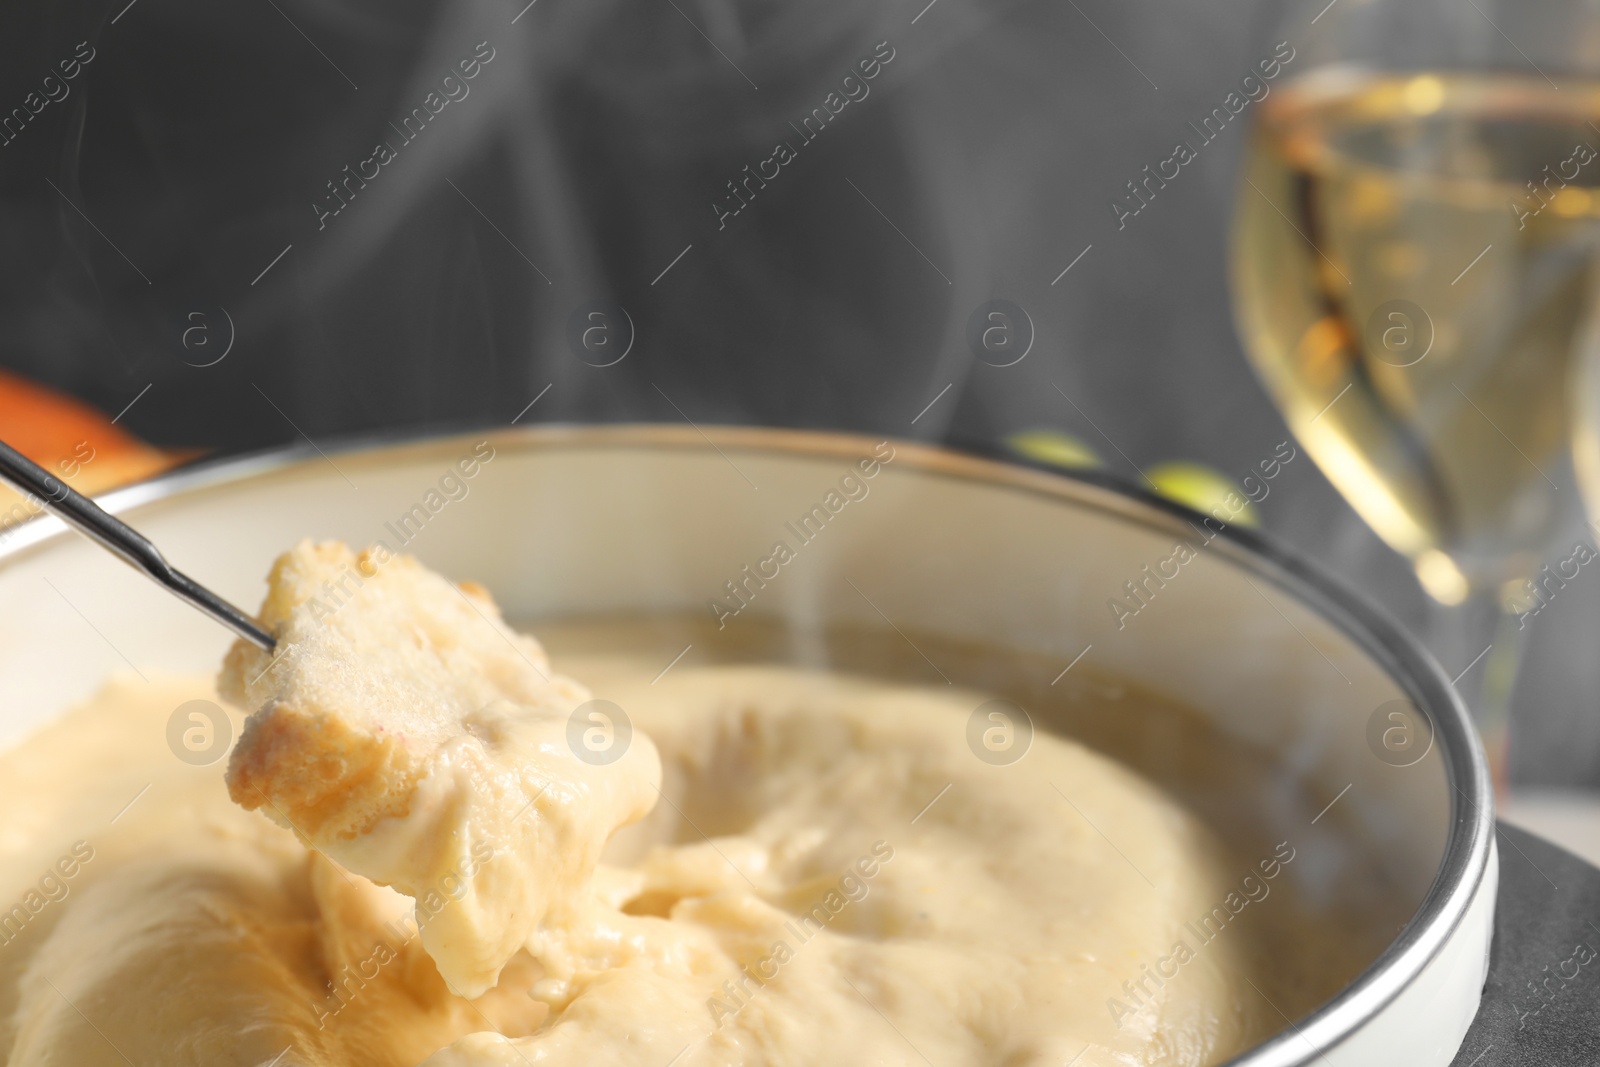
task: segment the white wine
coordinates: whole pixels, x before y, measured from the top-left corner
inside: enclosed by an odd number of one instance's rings
[[[1567,84],[1559,92],[1537,77],[1431,74],[1397,77],[1330,68],[1277,90],[1263,105],[1239,195],[1231,271],[1238,322],[1248,354],[1293,428],[1333,484],[1391,546],[1412,558],[1426,588],[1445,603],[1526,577],[1578,504],[1570,464],[1570,384],[1589,327],[1600,215],[1600,88]]]

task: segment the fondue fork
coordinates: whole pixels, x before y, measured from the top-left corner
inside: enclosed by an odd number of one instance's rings
[[[110,514],[10,446],[0,440],[0,479],[11,484],[33,501],[156,582],[246,640],[270,653],[276,641],[242,611],[173,567],[149,540]]]

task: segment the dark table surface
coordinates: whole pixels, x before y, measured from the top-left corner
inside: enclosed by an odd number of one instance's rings
[[[1501,823],[1498,828],[1500,881],[1491,964],[1480,1010],[1454,1062],[1454,1067],[1593,1067],[1600,1062],[1600,869],[1523,830]]]

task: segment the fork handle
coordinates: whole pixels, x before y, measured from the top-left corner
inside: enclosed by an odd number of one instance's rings
[[[69,525],[246,640],[270,653],[276,641],[239,609],[171,566],[152,542],[4,442],[0,440],[0,477]]]

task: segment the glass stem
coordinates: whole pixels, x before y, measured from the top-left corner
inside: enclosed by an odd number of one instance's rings
[[[1503,610],[1497,596],[1484,591],[1453,607],[1434,602],[1430,628],[1430,646],[1455,682],[1484,744],[1497,796],[1503,800],[1509,787],[1510,727],[1511,704],[1525,647],[1525,634],[1518,615]]]
[[[1525,647],[1524,634],[1519,616],[1495,604],[1493,642],[1484,661],[1476,715],[1487,753],[1497,798],[1504,799],[1510,788],[1510,725],[1512,701]]]

